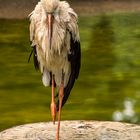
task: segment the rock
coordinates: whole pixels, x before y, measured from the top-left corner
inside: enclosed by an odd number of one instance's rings
[[[60,136],[60,140],[140,140],[140,126],[138,125],[124,123],[116,122],[108,122],[90,121],[61,121],[61,127]],[[15,127],[0,132],[0,140],[55,140],[56,130],[57,126],[57,122],[54,126],[52,122],[42,123],[44,122],[40,123],[28,124]]]

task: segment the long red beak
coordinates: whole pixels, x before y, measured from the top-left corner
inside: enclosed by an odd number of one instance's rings
[[[52,14],[48,14],[47,16],[48,30],[48,45],[51,50],[52,40],[52,34],[53,30],[52,32],[53,28],[53,15]]]

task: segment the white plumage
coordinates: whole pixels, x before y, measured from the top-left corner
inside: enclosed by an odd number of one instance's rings
[[[59,86],[61,82],[62,72],[62,68],[66,76],[65,76],[64,80],[64,86],[66,86],[68,82],[70,74],[70,63],[68,60],[68,53],[72,53],[70,51],[70,34],[68,33],[68,29],[72,34],[73,38],[78,41],[79,41],[79,33],[77,23],[77,15],[69,5],[68,3],[64,1],[52,0],[41,0],[36,6],[34,10],[30,15],[30,22],[31,20],[30,29],[30,39],[32,42],[32,46],[36,46],[37,52],[37,58],[40,64],[40,69],[43,74],[42,81],[45,86],[49,86],[50,82],[50,77],[49,72],[52,72],[55,76],[55,81],[57,86]],[[48,27],[46,24],[47,19],[47,15],[45,10],[47,10],[52,13],[51,8],[52,10],[54,5],[55,10],[53,14],[54,18],[53,26],[52,39],[52,48],[51,50],[48,46],[48,39],[47,41],[48,35]],[[57,9],[55,5],[51,4],[53,3],[58,4]],[[47,5],[48,9],[44,9],[45,5]]]

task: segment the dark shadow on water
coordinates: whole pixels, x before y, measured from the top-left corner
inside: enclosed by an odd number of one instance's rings
[[[114,31],[110,17],[106,15],[101,15],[97,23],[93,25],[91,36],[91,42],[90,42],[88,50],[85,51],[83,55],[83,65],[84,77],[84,81],[87,81],[86,85],[87,85],[90,90],[89,92],[90,96],[94,101],[95,99],[95,103],[93,103],[94,109],[99,109],[100,114],[95,114],[94,119],[102,119],[100,112],[107,112],[103,114],[104,119],[112,119],[112,115],[115,110],[119,108],[123,108],[123,104],[125,104],[126,97],[128,96],[127,92],[130,87],[130,92],[132,89],[131,82],[132,78],[127,74],[129,73],[123,74],[123,79],[119,79],[114,73],[114,69],[117,63],[117,60],[115,52],[114,53],[115,47],[115,35]],[[123,119],[121,120],[125,121],[131,122],[131,119]]]
[[[98,109],[102,112],[110,107],[110,103],[109,92],[110,81],[112,80],[113,74],[113,68],[116,61],[116,58],[114,52],[114,46],[113,44],[115,40],[114,33],[111,21],[109,16],[103,15],[101,17],[100,15],[98,22],[95,24],[93,26],[90,39],[91,41],[89,44],[88,50],[85,51],[83,55],[83,61],[84,65],[83,66],[84,76],[84,80],[88,82],[86,83],[88,87],[89,89],[90,87],[90,91],[89,93],[91,98],[92,98],[97,102],[93,103],[94,108]],[[105,119],[110,119],[108,114],[104,113],[103,115]],[[99,119],[100,114],[96,114],[93,119]],[[111,109],[112,110],[113,106],[115,109],[115,104],[112,104]],[[112,113],[110,110],[109,112],[110,116]]]
[[[101,75],[111,70],[114,64],[115,58],[113,51],[113,44],[115,37],[114,39],[114,34],[113,29],[111,25],[111,22],[108,16],[102,15],[104,16],[101,16],[97,24],[93,26],[91,40],[89,47],[89,48],[86,55],[88,55],[87,57],[90,61],[87,60],[87,63],[90,63],[91,67],[89,68],[91,69],[93,74],[97,74]]]
[[[105,82],[109,82],[110,78],[112,74],[112,70],[116,60],[115,56],[113,50],[114,52],[113,44],[115,40],[114,35],[113,28],[109,17],[105,15],[102,15],[99,20],[95,25],[93,25],[91,37],[91,42],[90,42],[88,50],[84,53],[84,65],[85,65],[84,69],[88,74],[89,75],[87,80],[90,81],[91,78],[92,80],[92,86],[94,87],[98,86],[97,87],[101,86],[101,84]]]

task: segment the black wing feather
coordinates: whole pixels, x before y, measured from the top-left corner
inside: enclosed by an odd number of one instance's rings
[[[70,52],[72,53],[68,54],[68,60],[70,61],[71,65],[71,72],[67,86],[64,89],[64,95],[62,103],[62,107],[66,102],[74,85],[75,81],[78,77],[80,69],[81,61],[81,53],[80,42],[76,40],[73,39],[72,34],[70,31],[71,38],[70,43],[71,41],[71,47]],[[57,112],[59,109],[59,100],[57,103]]]
[[[37,55],[36,46],[33,46],[33,48],[29,56],[28,62],[29,62],[32,55],[33,53],[34,65],[35,69],[38,70],[39,70],[39,63],[37,57]]]

